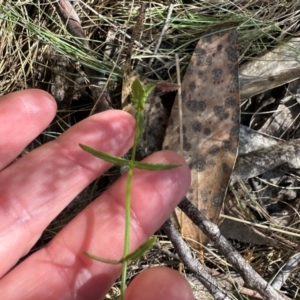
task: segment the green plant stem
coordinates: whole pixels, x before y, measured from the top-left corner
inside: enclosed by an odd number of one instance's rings
[[[122,259],[118,261],[102,258],[95,255],[84,252],[85,255],[93,259],[103,262],[113,264],[122,263],[121,290],[121,299],[124,300],[126,284],[128,261],[136,260],[152,247],[155,242],[156,238],[151,238],[143,244],[131,254],[129,253],[130,245],[131,212],[131,188],[134,168],[150,170],[163,170],[177,168],[180,165],[168,164],[152,164],[135,161],[137,147],[141,138],[143,130],[144,118],[143,112],[145,103],[148,96],[155,87],[154,84],[142,85],[139,80],[135,80],[132,85],[132,99],[136,112],[135,116],[136,122],[136,127],[133,146],[130,160],[123,159],[97,150],[85,145],[80,144],[81,148],[97,157],[109,162],[122,166],[129,166],[127,177],[126,185],[125,208],[125,225],[124,248]]]
[[[136,117],[137,123],[137,127],[135,132],[134,145],[133,145],[131,158],[128,172],[126,186],[126,191],[125,214],[125,230],[124,247],[123,258],[127,257],[129,253],[130,243],[130,237],[131,215],[131,185],[132,181],[134,164],[135,160],[136,152],[140,136],[140,128],[139,123],[140,117],[139,115],[143,113],[137,110]],[[127,271],[128,262],[125,258],[122,265],[121,288],[121,299],[124,300],[125,294]]]
[[[124,246],[123,257],[125,257],[129,254],[130,238],[130,211],[131,201],[130,197],[131,191],[131,181],[133,173],[133,170],[131,166],[130,167],[128,171],[126,187],[126,193],[125,214],[125,231]],[[127,264],[128,266],[127,260],[124,260],[122,266],[121,287],[121,299],[123,300],[124,298],[125,290],[126,286],[127,270]]]

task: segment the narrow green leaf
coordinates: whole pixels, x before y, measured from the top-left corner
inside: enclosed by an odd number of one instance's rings
[[[156,241],[156,237],[152,237],[144,243],[137,249],[133,252],[129,254],[121,260],[126,261],[134,261],[138,259],[144,255],[151,247],[152,249],[152,247]]]
[[[144,88],[141,83],[138,79],[135,79],[131,86],[132,98],[134,108],[138,110],[139,111],[143,110],[144,103],[143,99],[145,98],[145,93]]]
[[[119,261],[103,258],[97,256],[86,252],[83,252],[84,255],[92,259],[105,263],[117,265],[117,264],[121,264],[123,261],[123,259],[122,259]]]
[[[78,145],[85,151],[99,158],[111,163],[121,166],[129,166],[131,163],[131,161],[112,155],[109,154],[95,149],[86,145],[80,144]]]
[[[139,162],[135,161],[133,166],[138,169],[149,170],[149,171],[164,170],[168,170],[176,168],[182,166],[179,164],[165,164],[147,163]]]
[[[156,86],[155,84],[148,84],[144,86],[144,93],[145,97],[144,101],[146,101],[146,100],[149,95],[153,90]]]

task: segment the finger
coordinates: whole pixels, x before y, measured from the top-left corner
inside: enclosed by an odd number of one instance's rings
[[[139,299],[148,300],[192,300],[194,299],[191,287],[185,278],[178,272],[168,268],[162,267],[154,267],[156,268],[151,268],[144,271],[135,278],[129,286],[126,292],[126,300],[141,300]]]
[[[135,121],[129,114],[119,111],[107,111],[107,112],[95,115],[83,121],[70,129],[57,139],[33,151],[5,169],[0,174],[0,193],[1,197],[0,206],[0,255],[5,258],[0,267],[0,276],[15,264],[18,259],[27,253],[37,240],[46,227],[80,191],[112,165],[83,151],[77,144],[82,143],[98,149],[121,157],[131,147],[133,140]]]
[[[126,173],[108,190],[82,212],[55,237],[49,245],[34,254],[1,280],[0,287],[3,295],[9,297],[11,292],[14,297],[9,299],[16,299],[21,296],[15,291],[23,291],[31,285],[31,290],[25,293],[27,299],[56,299],[60,297],[66,299],[102,299],[120,273],[120,266],[115,266],[98,262],[85,257],[81,252],[85,251],[106,258],[117,260],[122,257],[124,242],[124,206],[126,179]],[[188,190],[190,182],[190,173],[187,165],[181,157],[170,151],[162,151],[147,158],[146,162],[175,163],[183,165],[173,170],[157,171],[135,170],[132,184],[131,223],[131,252],[135,249],[159,228]],[[34,266],[34,273],[28,271]],[[8,287],[9,282],[12,282],[13,287]],[[34,281],[34,288],[32,288],[32,281]]]
[[[1,151],[0,160],[0,170],[7,166],[11,161],[17,157],[25,147],[47,127],[55,115],[56,109],[56,102],[49,94],[43,91],[33,89],[12,93],[0,98],[0,138],[0,147]]]

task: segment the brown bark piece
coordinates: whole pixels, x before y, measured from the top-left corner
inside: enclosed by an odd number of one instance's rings
[[[299,62],[300,38],[298,37],[293,37],[287,42],[277,47],[273,50],[258,58],[250,62],[243,64],[240,68],[239,76],[240,80],[240,91],[241,99],[243,100],[263,92],[287,83],[299,78],[300,66]]]
[[[198,42],[185,75],[181,86],[182,92],[183,155],[190,167],[192,175],[192,182],[187,197],[209,220],[217,223],[230,176],[234,166],[237,154],[240,112],[238,69],[237,32],[227,24],[212,29]],[[164,142],[163,148],[179,152],[180,145],[179,130],[179,115],[178,98],[176,98],[169,122]],[[181,227],[182,237],[198,242],[191,244],[200,250],[201,246],[196,243],[207,244],[207,239],[201,231],[195,227],[189,219],[178,210],[176,214]]]

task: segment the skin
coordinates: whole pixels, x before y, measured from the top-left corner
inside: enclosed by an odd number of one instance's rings
[[[1,299],[102,299],[120,273],[121,267],[97,262],[82,255],[83,250],[102,257],[118,260],[122,257],[124,228],[124,207],[126,174],[69,223],[48,245],[33,254],[15,268],[17,261],[29,251],[46,227],[72,199],[90,183],[108,169],[111,165],[104,161],[96,158],[80,149],[78,144],[82,143],[111,154],[121,156],[129,150],[133,142],[135,122],[131,115],[121,111],[113,110],[94,115],[72,127],[57,139],[38,148],[14,162],[17,155],[38,135],[48,126],[56,113],[56,103],[50,95],[40,90],[26,90],[6,95],[0,99],[0,220],[0,254],[1,258],[0,271],[0,281]],[[151,172],[136,170],[133,177],[132,196],[131,252],[135,249],[160,227],[187,191],[190,184],[190,172],[184,160],[175,153],[168,151],[160,151],[144,160],[148,162],[181,164],[181,167],[172,170]],[[138,275],[127,290],[126,299],[193,299],[192,291],[187,282],[178,272],[160,267],[150,269]]]

